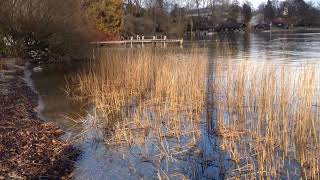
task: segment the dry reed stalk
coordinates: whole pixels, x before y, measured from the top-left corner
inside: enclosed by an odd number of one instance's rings
[[[106,144],[114,144],[139,147],[143,153],[145,157],[159,157],[152,162],[157,162],[161,164],[165,163],[167,167],[164,172],[169,173],[168,167],[170,162],[175,161],[174,157],[178,154],[182,153],[193,147],[200,135],[200,124],[205,103],[206,60],[200,54],[197,49],[190,50],[188,58],[179,58],[179,56],[171,56],[172,53],[177,54],[177,52],[165,52],[166,54],[160,50],[147,49],[141,50],[116,50],[108,49],[99,61],[92,65],[89,71],[81,73],[78,77],[78,91],[83,95],[89,98],[95,106],[103,115],[103,119],[100,120],[108,130],[106,138]],[[150,149],[151,144],[155,149]]]
[[[115,50],[109,49],[98,62],[93,64],[89,72],[84,72],[78,76],[79,85],[78,90],[81,94],[90,99],[97,109],[102,113],[104,118],[100,120],[107,130],[106,143],[139,147],[144,157],[158,157],[152,160],[160,169],[165,178],[176,173],[169,173],[169,163],[175,161],[175,156],[191,149],[195,144],[201,133],[199,126],[206,103],[206,87],[212,87],[214,96],[217,120],[216,132],[223,137],[222,149],[227,152],[235,162],[235,168],[230,172],[230,178],[251,178],[272,179],[287,176],[296,176],[293,172],[299,169],[298,176],[307,179],[319,179],[319,168],[320,160],[317,154],[320,150],[319,139],[320,134],[319,107],[319,74],[313,66],[305,66],[295,71],[287,67],[263,64],[259,66],[245,62],[238,64],[229,64],[233,62],[218,62],[215,67],[213,84],[206,84],[207,76],[206,61],[196,49],[189,53],[187,58],[180,59],[176,51],[174,56],[170,56],[170,52],[149,49],[139,50]],[[219,52],[223,55],[228,56],[228,52]],[[161,170],[161,164],[165,164],[166,168]],[[295,161],[299,162],[299,166],[295,165]],[[149,146],[154,146],[152,151]]]
[[[214,83],[215,95],[223,98],[217,98],[216,106],[218,113],[218,128],[216,129],[225,140],[222,146],[226,149],[234,160],[236,165],[240,164],[238,154],[246,155],[251,154],[253,158],[244,163],[257,167],[248,173],[253,173],[255,177],[271,179],[280,178],[288,174],[292,175],[292,164],[288,161],[299,161],[301,173],[297,176],[308,179],[315,179],[319,178],[319,170],[320,159],[316,152],[320,152],[319,143],[318,139],[320,134],[319,117],[317,113],[320,110],[317,104],[319,97],[319,74],[314,66],[307,65],[295,71],[284,66],[267,65],[257,66],[247,63],[243,63],[237,66],[219,67],[216,71],[218,75]],[[239,170],[235,176],[239,176],[244,173]],[[246,149],[247,153],[240,150]],[[246,146],[252,147],[247,150]]]

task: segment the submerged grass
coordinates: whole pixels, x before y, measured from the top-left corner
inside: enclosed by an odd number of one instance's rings
[[[176,172],[170,165],[179,155],[198,151],[203,154],[202,149],[198,150],[196,144],[202,133],[200,125],[203,121],[208,107],[208,98],[213,97],[214,108],[216,119],[215,126],[207,126],[214,128],[214,132],[220,135],[222,140],[221,149],[233,159],[233,168],[224,170],[227,178],[254,178],[267,179],[290,178],[319,179],[320,161],[318,154],[320,150],[319,140],[320,134],[319,105],[319,67],[308,65],[295,69],[282,65],[243,63],[229,64],[224,62],[215,64],[213,78],[208,77],[208,60],[199,49],[192,49],[186,53],[177,51],[148,49],[107,49],[96,62],[92,63],[90,70],[79,74],[77,78],[77,94],[88,99],[100,113],[102,117],[98,119],[99,124],[105,129],[105,142],[110,145],[114,145],[139,148],[140,160],[152,162],[158,171],[157,176],[165,178],[174,177],[185,178],[185,176]],[[213,124],[209,118],[206,123]]]

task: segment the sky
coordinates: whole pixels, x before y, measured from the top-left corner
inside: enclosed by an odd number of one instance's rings
[[[259,5],[263,2],[263,3],[267,3],[268,0],[238,0],[240,4],[243,4],[243,2],[248,1],[251,3],[254,9],[257,9]],[[179,4],[186,5],[187,2],[190,2],[190,0],[173,0],[173,1],[178,3]],[[303,0],[308,3],[308,2],[312,2],[317,5],[318,2],[319,4],[320,0]],[[283,0],[277,0],[280,2],[285,1]],[[234,0],[228,0],[231,2]],[[191,1],[192,3],[192,0]]]
[[[265,3],[268,1],[266,0],[249,0],[247,1],[251,2],[254,8],[258,8],[258,7],[261,3]],[[238,1],[242,4],[245,0],[240,0]],[[280,3],[282,0],[279,0]]]
[[[249,2],[251,2],[254,8],[257,8],[262,2],[266,3],[268,1],[266,0],[249,0]],[[246,0],[241,0],[238,2],[241,2],[241,4]]]
[[[247,0],[252,3],[253,7],[256,8],[263,2],[265,3],[268,1],[266,0]],[[310,1],[315,3],[320,2],[320,0],[305,0],[305,2],[309,2]],[[245,0],[240,0],[238,1],[242,4]],[[284,0],[279,0],[280,2]]]

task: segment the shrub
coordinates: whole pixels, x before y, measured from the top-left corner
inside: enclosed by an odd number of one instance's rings
[[[1,48],[7,55],[14,56],[28,57],[36,61],[58,60],[62,57],[75,58],[79,58],[86,54],[83,53],[88,40],[85,35],[85,29],[83,25],[81,16],[80,5],[78,2],[71,0],[18,0],[2,0],[0,4],[0,26],[2,30],[1,44],[5,46],[5,48]]]

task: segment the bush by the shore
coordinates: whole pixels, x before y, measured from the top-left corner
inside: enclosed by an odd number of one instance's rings
[[[7,56],[21,57],[28,58],[34,61],[58,61],[66,58],[73,59],[82,58],[86,55],[88,43],[88,39],[86,36],[86,26],[85,26],[81,16],[81,7],[79,1],[67,0],[30,0],[22,1],[2,0],[0,4],[0,54],[4,54]]]

